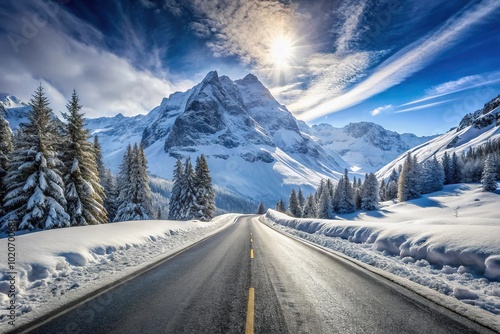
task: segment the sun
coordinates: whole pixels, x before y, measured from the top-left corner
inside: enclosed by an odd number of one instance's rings
[[[281,35],[273,38],[270,44],[269,53],[270,61],[275,67],[279,69],[283,69],[287,68],[290,64],[292,60],[294,51],[294,43],[290,37]]]

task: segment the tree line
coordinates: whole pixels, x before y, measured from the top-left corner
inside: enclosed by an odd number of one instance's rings
[[[417,157],[408,152],[403,164],[399,166],[398,170],[393,169],[389,177],[379,183],[374,173],[366,174],[363,181],[359,178],[354,177],[352,183],[349,179],[347,168],[335,186],[332,179],[323,179],[314,193],[304,197],[301,188],[297,191],[292,189],[289,199],[287,208],[284,199],[279,199],[274,209],[295,217],[329,219],[338,214],[345,214],[352,213],[358,210],[378,210],[380,201],[398,200],[402,202],[417,198],[421,195],[441,190],[444,185],[465,182],[481,182],[483,191],[493,191],[497,189],[497,180],[500,180],[500,140],[488,142],[477,148],[471,148],[460,156],[455,153],[450,155],[446,152],[440,162],[435,156],[422,162],[418,162]],[[265,213],[265,206],[260,202],[257,211],[260,215]]]
[[[48,100],[41,84],[32,96],[26,123],[22,123],[17,131],[13,133],[4,117],[5,111],[0,103],[0,230],[5,230],[14,225],[17,230],[27,229],[31,230],[103,224],[114,221],[154,219],[147,167],[147,160],[142,145],[127,146],[117,178],[105,167],[102,158],[101,147],[97,135],[91,143],[89,131],[84,128],[85,120],[77,93],[74,91],[66,106],[67,112],[63,114],[65,124],[53,116]],[[197,159],[196,174],[188,168],[182,171],[182,185],[183,203],[188,202],[186,198],[192,196],[196,203],[188,214],[178,215],[176,219],[196,219],[208,220],[212,218],[215,210],[213,193],[210,176],[206,159],[202,156]],[[184,191],[187,184],[190,192]]]

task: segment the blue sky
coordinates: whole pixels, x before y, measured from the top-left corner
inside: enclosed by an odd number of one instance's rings
[[[445,0],[339,0],[335,1],[301,0],[264,1],[252,0],[113,0],[105,1],[45,0],[41,1],[9,0],[2,3],[0,14],[0,67],[0,90],[28,100],[38,83],[42,82],[56,111],[62,111],[74,87],[78,92],[88,117],[111,116],[120,112],[126,115],[146,113],[172,92],[187,90],[214,69],[236,80],[250,72],[255,74],[290,111],[310,124],[326,122],[338,127],[355,121],[372,121],[392,130],[426,135],[442,133],[457,125],[463,115],[476,110],[500,92],[500,2],[496,0],[451,1]]]

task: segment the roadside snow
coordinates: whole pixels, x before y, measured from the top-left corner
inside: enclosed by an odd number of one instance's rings
[[[190,221],[186,222],[172,221],[134,221],[91,226],[56,229],[15,236],[15,261],[14,268],[9,270],[7,256],[8,238],[0,239],[1,258],[0,265],[0,332],[15,329],[7,323],[11,321],[8,309],[11,300],[8,296],[11,276],[9,272],[15,271],[15,326],[28,322],[93,291],[114,282],[212,234],[234,222],[239,215],[230,214],[217,217],[210,222]]]
[[[500,218],[498,211],[500,192],[492,193],[483,193],[478,184],[448,185],[440,192],[427,195],[415,200],[399,204],[388,202],[378,211],[346,215],[334,220],[308,219],[296,219],[272,210],[268,211],[264,218],[265,222],[288,233],[341,253],[355,259],[435,290],[468,304],[477,306],[496,315],[500,315]]]

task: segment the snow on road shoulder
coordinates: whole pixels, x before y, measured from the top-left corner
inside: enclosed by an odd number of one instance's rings
[[[346,255],[357,260],[440,292],[468,304],[477,306],[496,315],[500,315],[500,219],[493,207],[500,197],[495,193],[480,194],[475,186],[466,187],[450,186],[440,193],[428,195],[412,202],[388,205],[382,208],[379,212],[384,214],[358,214],[347,217],[355,220],[345,220],[345,216],[335,220],[307,219],[296,219],[269,209],[264,218],[265,222],[286,232]],[[439,208],[421,205],[432,198],[433,202],[439,203]],[[454,217],[454,210],[461,205],[463,217]],[[406,220],[412,215],[414,220]]]
[[[185,222],[173,221],[133,221],[93,226],[75,227],[50,230],[15,236],[15,260],[14,269],[8,267],[7,254],[8,238],[0,239],[0,246],[2,257],[0,264],[0,329],[10,330],[16,328],[8,324],[10,320],[8,308],[12,299],[8,296],[11,285],[9,272],[15,271],[15,282],[16,326],[34,319],[63,305],[128,275],[175,252],[219,231],[235,221],[238,215],[230,214],[217,217],[210,222],[190,221]]]

